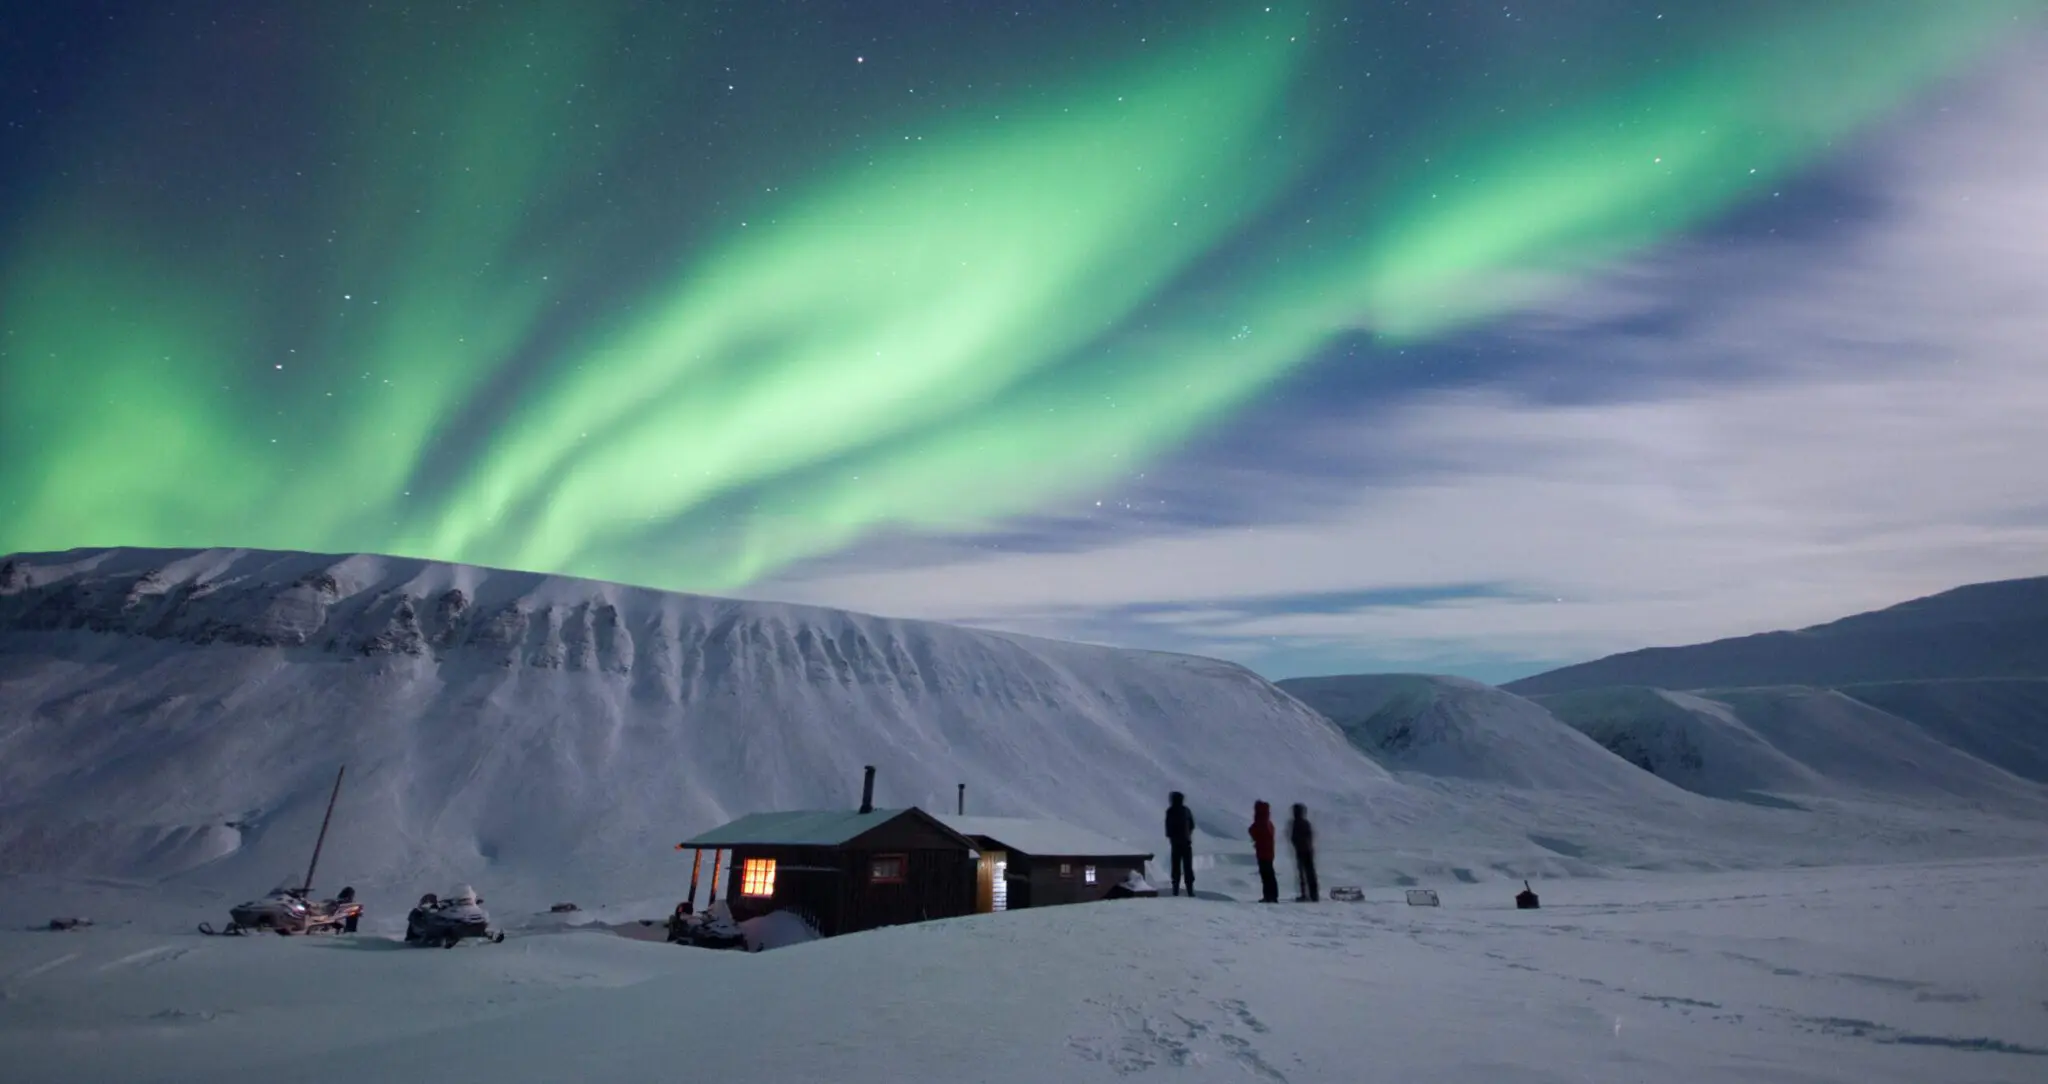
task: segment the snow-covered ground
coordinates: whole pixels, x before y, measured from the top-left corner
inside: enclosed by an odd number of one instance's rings
[[[1362,885],[1601,874],[1614,869],[1703,869],[2048,852],[2048,787],[1970,760],[1949,797],[1825,787],[1770,806],[1698,795],[1626,762],[1524,698],[1453,678],[1364,679],[1374,704],[1416,705],[1402,749],[1341,730],[1296,698],[1238,666],[1194,657],[1078,645],[820,609],[679,595],[587,581],[386,557],[207,551],[90,550],[0,560],[0,873],[129,878],[202,893],[216,911],[303,869],[339,764],[349,766],[315,888],[356,887],[382,924],[420,894],[461,880],[522,909],[566,899],[674,902],[687,876],[672,843],[749,811],[856,807],[863,764],[878,766],[877,802],[948,810],[964,781],[972,814],[1045,816],[1156,848],[1167,791],[1185,790],[1199,824],[1198,868],[1223,891],[1242,891],[1251,874],[1245,829],[1254,800],[1309,804],[1330,854]],[[1865,755],[1850,717],[1808,759],[1819,770]]]
[[[1253,1080],[2048,1080],[2048,804],[2033,687],[2018,679],[1878,691],[1578,692],[1551,706],[1456,678],[1391,676],[1273,684],[1215,660],[1069,644],[821,609],[683,596],[584,581],[370,556],[116,549],[0,559],[0,1080],[574,1080],[1088,1080],[1161,1073]],[[1045,815],[1156,848],[1166,791],[1184,789],[1196,814],[1199,899],[1131,900],[901,927],[748,955],[668,947],[654,925],[685,892],[690,862],[672,843],[742,812],[855,806],[862,764],[878,766],[877,801],[949,810],[959,781],[976,815]],[[193,926],[303,870],[338,766],[349,767],[314,889],[354,885],[367,910],[359,936],[203,938]],[[1308,803],[1317,820],[1325,887],[1364,885],[1368,902],[1259,907],[1245,830],[1253,800]],[[397,942],[410,902],[459,881],[476,885],[510,940],[443,952]],[[1442,909],[1405,907],[1408,885],[1438,889]],[[1511,908],[1523,877],[1544,895],[1540,912]],[[70,932],[30,929],[70,915],[96,923]]]
[[[94,929],[26,932],[19,895],[3,885],[8,930],[0,933],[0,1072],[9,1082],[287,1080],[516,1084],[523,1081],[1106,1081],[1130,1078],[1290,1081],[1649,1081],[2040,1082],[2048,1068],[2048,864],[2012,861],[1629,877],[1541,884],[1542,909],[1514,911],[1507,885],[1441,885],[1442,908],[1408,908],[1397,890],[1373,891],[1366,902],[1268,906],[1206,899],[1128,900],[900,927],[751,955],[681,948],[513,918],[506,943],[416,950],[382,938],[206,938],[191,932],[189,902],[137,911],[134,896],[104,888]]]

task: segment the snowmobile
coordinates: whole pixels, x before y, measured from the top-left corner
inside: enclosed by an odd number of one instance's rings
[[[198,924],[201,933],[235,935],[268,929],[280,935],[356,932],[363,907],[355,899],[354,889],[346,887],[335,898],[327,900],[309,900],[306,890],[289,876],[262,899],[245,902],[230,909],[230,923],[218,932],[207,923]]]
[[[363,908],[355,899],[354,889],[346,886],[333,900],[310,899],[313,878],[345,773],[345,765],[338,771],[305,878],[301,880],[288,876],[263,898],[243,903],[230,909],[230,923],[222,930],[216,931],[207,923],[199,923],[201,933],[236,935],[253,930],[269,929],[281,935],[335,932],[355,933]]]
[[[419,903],[410,913],[404,940],[408,943],[451,948],[464,939],[478,939],[493,943],[503,942],[504,932],[489,929],[489,916],[482,906],[483,900],[466,884],[444,899],[432,893],[423,894]]]

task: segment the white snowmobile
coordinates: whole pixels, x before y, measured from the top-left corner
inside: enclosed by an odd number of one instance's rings
[[[418,905],[409,913],[405,939],[407,943],[451,948],[464,939],[478,939],[493,943],[503,942],[504,932],[489,929],[489,916],[482,906],[483,900],[466,884],[447,897],[438,897],[431,893],[423,895]]]
[[[262,899],[245,902],[230,909],[230,923],[217,932],[207,922],[199,925],[201,933],[235,935],[269,929],[279,935],[356,932],[363,907],[354,897],[354,889],[345,887],[333,900],[311,900],[295,876],[288,876]]]
[[[197,928],[204,934],[238,935],[253,930],[269,929],[281,935],[335,932],[355,933],[363,908],[355,899],[354,889],[346,886],[333,900],[310,899],[311,886],[345,772],[344,765],[338,771],[307,872],[303,880],[289,874],[263,898],[243,903],[230,909],[230,923],[222,930],[216,931],[207,923],[200,923]]]

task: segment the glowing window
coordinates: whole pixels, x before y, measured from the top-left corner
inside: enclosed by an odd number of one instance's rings
[[[870,882],[879,884],[902,883],[906,880],[907,864],[907,855],[878,855],[871,860]]]
[[[1093,865],[1084,866],[1084,874],[1083,879],[1085,884],[1094,885],[1097,881],[1097,867]]]
[[[743,865],[741,891],[744,896],[765,897],[773,897],[775,890],[776,860],[751,858],[745,860]]]

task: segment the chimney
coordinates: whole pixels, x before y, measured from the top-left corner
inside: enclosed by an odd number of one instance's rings
[[[875,766],[865,766],[862,803],[859,812],[863,814],[871,813],[874,809],[873,800],[875,773]]]
[[[965,784],[961,782],[958,786],[957,813],[964,816],[965,810],[964,802]]]

